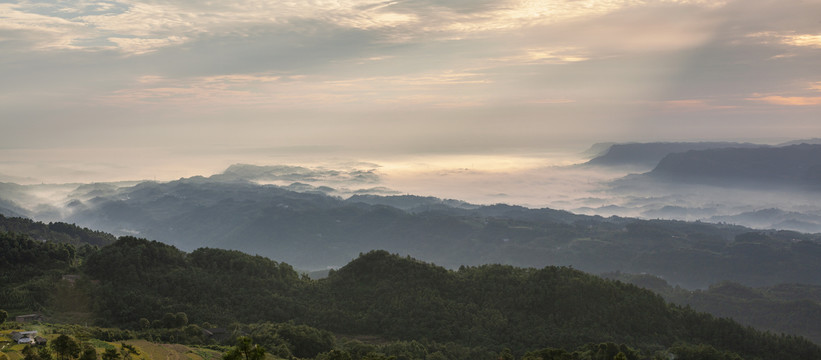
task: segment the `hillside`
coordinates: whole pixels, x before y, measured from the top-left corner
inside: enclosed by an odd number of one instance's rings
[[[29,219],[17,217],[6,217],[0,214],[0,232],[17,233],[25,234],[37,240],[44,241],[51,241],[61,243],[68,243],[78,246],[84,244],[99,246],[109,245],[115,241],[116,237],[108,233],[103,232],[80,227],[74,224],[69,224],[61,222],[46,223],[34,221]]]
[[[73,307],[74,312],[86,312],[90,309],[84,303],[84,295],[76,293],[69,288],[57,286],[62,275],[78,273],[78,260],[91,253],[97,251],[97,247],[112,244],[116,239],[113,235],[64,223],[44,223],[22,218],[6,218],[0,214],[0,282],[0,307],[10,311],[40,311],[48,307],[59,309]]]
[[[803,336],[821,345],[821,287],[803,284],[781,284],[774,286],[754,288],[730,282],[725,282],[712,285],[708,289],[691,291],[671,286],[662,279],[649,275],[638,275],[619,273],[613,273],[604,275],[609,278],[625,281],[660,294],[668,301],[683,306],[690,306],[695,310],[709,313],[719,317],[732,318],[740,323],[776,333],[789,333]]]
[[[451,270],[379,250],[364,254],[320,281],[301,277],[288,265],[234,251],[203,249],[187,254],[165,244],[134,238],[125,238],[86,256],[80,279],[92,302],[97,323],[142,330],[139,336],[186,341],[204,341],[198,327],[184,324],[229,324],[237,322],[258,322],[257,326],[235,328],[298,357],[313,357],[338,345],[328,331],[354,338],[374,338],[398,344],[417,343],[422,355],[406,359],[425,358],[427,353],[438,352],[447,359],[493,359],[507,347],[516,356],[546,348],[573,350],[596,344],[626,344],[622,352],[633,354],[631,348],[648,356],[697,347],[741,355],[747,359],[814,358],[821,356],[821,348],[800,338],[767,334],[685,308],[668,305],[661,297],[632,285],[602,279],[567,267],[523,268],[501,265],[489,265]],[[112,333],[114,337],[133,336],[123,333]]]

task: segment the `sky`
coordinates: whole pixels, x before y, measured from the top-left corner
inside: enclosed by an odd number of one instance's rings
[[[424,181],[433,181],[441,175],[470,171],[509,179],[541,167],[579,162],[578,154],[596,142],[726,140],[772,143],[821,135],[821,0],[659,0],[411,0],[407,1],[339,0],[261,1],[122,0],[118,1],[58,0],[0,1],[0,181],[31,182],[108,181],[146,179],[169,180],[185,176],[214,174],[234,163],[312,165],[364,163],[401,182],[405,188],[424,192]]]

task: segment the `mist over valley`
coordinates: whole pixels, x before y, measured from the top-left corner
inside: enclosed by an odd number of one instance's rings
[[[753,286],[768,286],[783,282],[820,283],[810,263],[778,268],[760,267],[751,273],[745,261],[792,262],[793,252],[810,251],[790,242],[812,244],[816,236],[777,231],[786,230],[810,233],[821,232],[821,193],[813,186],[819,145],[802,144],[777,146],[714,142],[710,143],[635,143],[606,146],[590,160],[571,165],[536,166],[523,169],[481,170],[443,168],[394,172],[372,162],[348,162],[339,166],[258,165],[234,164],[218,174],[183,178],[171,182],[143,181],[75,184],[2,184],[0,212],[7,216],[24,216],[43,221],[63,221],[120,235],[132,235],[166,242],[188,251],[203,247],[235,249],[269,257],[309,271],[339,267],[362,253],[378,248],[409,255],[447,267],[499,263],[530,267],[567,264],[592,273],[619,271],[660,275],[675,285],[702,288],[725,279]],[[750,259],[735,240],[739,235],[764,229],[774,241]],[[731,151],[732,156],[724,161],[712,152]],[[701,259],[698,271],[692,270],[691,255]],[[662,159],[653,167],[648,159]],[[706,170],[698,167],[699,160],[707,164]]]

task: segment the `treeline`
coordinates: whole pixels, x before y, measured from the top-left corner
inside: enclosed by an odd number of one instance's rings
[[[0,306],[12,311],[43,311],[54,304],[55,290],[62,276],[68,274],[74,274],[80,271],[77,267],[82,259],[98,250],[98,246],[103,246],[113,243],[116,239],[113,235],[64,223],[50,223],[36,222],[26,218],[6,217],[0,214],[0,285]]]
[[[132,336],[158,341],[197,344],[228,343],[240,336],[248,336],[279,357],[375,359],[386,358],[407,359],[494,359],[510,357],[536,359],[550,353],[556,359],[601,359],[599,343],[606,345],[602,353],[643,359],[660,354],[714,354],[716,359],[754,359],[821,358],[821,348],[802,338],[765,333],[685,308],[669,305],[659,296],[630,284],[606,280],[567,267],[523,268],[499,265],[488,265],[451,270],[383,251],[368,252],[321,280],[312,280],[299,274],[289,265],[231,250],[199,249],[188,254],[166,244],[125,236],[112,245],[84,253],[74,251],[79,268],[67,264],[57,271],[76,270],[79,275],[77,291],[86,291],[97,325],[127,329],[134,334],[112,333],[110,339]],[[5,238],[19,239],[8,243],[48,260],[55,246],[71,248],[68,244],[43,243],[5,234]],[[21,256],[9,263],[10,267],[27,267]],[[216,328],[228,335],[225,339],[206,335]],[[610,354],[606,344],[613,344],[620,351]],[[625,344],[624,350],[614,344]]]
[[[101,281],[95,289],[95,311],[103,324],[137,328],[141,317],[157,320],[167,313],[183,312],[194,323],[229,324],[235,321],[250,323],[262,320],[276,322],[291,321],[340,334],[376,336],[384,340],[456,344],[473,352],[494,353],[508,347],[517,356],[548,345],[566,349],[602,342],[625,343],[647,352],[661,351],[679,343],[704,344],[750,358],[804,358],[821,357],[821,349],[802,338],[777,336],[752,330],[732,322],[667,304],[661,297],[632,285],[606,280],[565,267],[546,267],[542,269],[525,269],[499,265],[467,267],[454,271],[380,251],[366,253],[321,281],[299,276],[289,265],[229,250],[201,249],[188,254],[161,243],[126,237],[88,257],[83,268],[88,277]]]
[[[656,292],[672,303],[689,306],[698,311],[707,312],[716,316],[731,318],[740,323],[771,331],[777,333],[787,333],[801,335],[817,343],[821,342],[821,286],[802,284],[782,284],[774,286],[755,288],[731,282],[716,283],[705,289],[692,291],[672,286],[662,279],[651,275],[626,274],[618,272],[603,275],[606,277],[632,283],[636,285]]]
[[[76,246],[80,246],[86,244],[97,246],[103,246],[108,245],[116,241],[116,237],[106,232],[97,231],[62,222],[45,223],[24,218],[16,217],[6,217],[0,214],[0,233],[11,233],[26,234],[34,239],[42,241],[49,241],[61,243],[68,243]]]
[[[309,285],[290,265],[282,264],[260,256],[250,256],[237,251],[202,248],[187,254],[173,247],[154,241],[148,241],[131,237],[123,237],[114,244],[106,247],[88,257],[83,268],[88,277],[101,281],[95,289],[95,311],[101,319],[101,324],[131,327],[136,327],[140,318],[160,319],[167,313],[185,312],[189,318],[219,324],[228,324],[235,321],[254,322],[263,319],[274,321],[284,321],[306,312],[305,306],[299,303],[302,288]]]
[[[56,283],[61,276],[70,272],[76,258],[78,250],[71,244],[63,243],[35,241],[30,236],[4,232],[0,232],[0,285],[0,303],[7,310],[20,310],[27,309],[41,311],[45,308],[55,287]],[[82,251],[92,250],[85,246]]]

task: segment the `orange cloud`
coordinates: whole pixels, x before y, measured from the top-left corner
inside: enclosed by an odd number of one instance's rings
[[[782,44],[798,47],[808,47],[821,48],[821,35],[817,34],[797,34],[793,32],[789,33],[780,33],[769,31],[761,32],[749,34],[748,37],[763,39],[763,43],[768,43],[774,40]]]
[[[747,98],[746,100],[759,101],[771,104],[789,106],[810,106],[821,105],[821,97],[807,97],[795,96],[791,97],[779,96],[764,96],[762,97]]]
[[[821,48],[821,35],[807,34],[799,34],[785,37],[782,41],[784,43],[795,46],[808,47],[812,47]]]

